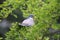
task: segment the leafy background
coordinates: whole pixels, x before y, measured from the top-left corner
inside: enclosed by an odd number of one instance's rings
[[[8,18],[9,17],[9,15],[12,15],[13,17],[10,16],[9,20],[11,17],[12,27],[10,28],[10,31],[6,33],[6,37],[5,40],[41,40],[42,39],[42,37],[44,34],[47,35],[48,30],[47,30],[48,27],[52,27],[53,29],[60,29],[60,24],[57,21],[59,19],[59,16],[60,16],[60,1],[59,0],[6,0],[6,1],[5,0],[3,4],[0,4],[0,8],[2,8],[2,10],[0,10],[0,18]],[[34,14],[35,25],[31,27],[22,27],[18,25],[19,22],[21,22],[21,19],[23,20],[23,18],[21,18],[21,15],[22,15],[23,17],[25,17],[25,18],[28,17],[30,14]],[[43,40],[49,40],[49,36],[48,36],[47,37],[45,36],[45,38]],[[60,35],[54,35],[54,38],[58,38],[58,36],[60,36]],[[14,21],[13,23],[12,21]],[[50,26],[51,24],[52,26]],[[19,10],[17,11],[17,10]],[[21,13],[23,13],[21,14]],[[15,21],[15,20],[17,20]],[[15,10],[15,11],[14,10]],[[14,11],[14,12],[13,12]],[[19,16],[18,16],[19,15]],[[14,18],[15,18],[15,19]]]

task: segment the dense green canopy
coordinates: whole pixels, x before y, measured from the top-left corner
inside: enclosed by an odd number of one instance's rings
[[[4,18],[7,18],[11,20],[11,23],[12,23],[12,27],[10,28],[10,31],[6,33],[6,38],[5,38],[6,40],[41,40],[44,34],[45,36],[43,40],[49,40],[50,37],[48,36],[51,35],[48,30],[49,27],[51,27],[56,30],[60,29],[60,24],[58,23],[58,21],[57,21],[59,18],[60,17],[60,0],[7,0],[3,2],[3,4],[0,4],[0,18],[4,19]],[[23,20],[23,18],[21,18],[22,15],[23,17],[27,18],[29,14],[30,15],[30,14],[34,14],[35,25],[30,27],[23,27],[18,25],[22,19]],[[60,37],[60,35],[55,34],[53,35],[53,38],[56,38],[58,40],[58,37]],[[9,18],[9,15],[12,15],[12,16],[10,16],[10,18]],[[12,22],[13,20],[14,22]],[[19,10],[19,11],[16,11]],[[14,16],[12,17],[12,16]],[[21,14],[22,13],[22,14]]]

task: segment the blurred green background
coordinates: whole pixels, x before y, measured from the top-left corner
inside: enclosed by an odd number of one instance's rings
[[[0,18],[5,19],[9,19],[7,20],[11,21],[12,25],[9,32],[6,33],[6,37],[5,40],[42,40],[43,35],[47,35],[46,36],[44,36],[43,40],[49,40],[49,36],[47,34],[48,32],[47,28],[52,27],[52,28],[58,30],[56,29],[60,29],[60,25],[57,20],[59,19],[60,15],[60,0],[8,0],[4,1],[1,5],[0,3]],[[22,21],[24,18],[25,16],[25,18],[29,16],[27,15],[31,15],[29,14],[34,14],[34,17],[35,25],[31,27],[22,27],[17,24],[21,22],[22,22]],[[55,35],[52,36],[58,40],[58,37],[60,37],[60,35],[55,34]],[[51,26],[50,27],[50,25],[51,25]],[[50,35],[50,34],[49,33],[49,35]]]

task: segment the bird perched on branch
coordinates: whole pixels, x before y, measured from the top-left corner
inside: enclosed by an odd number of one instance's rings
[[[33,26],[34,24],[33,14],[30,14],[28,18],[24,20],[23,21],[21,24],[18,25],[25,26]]]

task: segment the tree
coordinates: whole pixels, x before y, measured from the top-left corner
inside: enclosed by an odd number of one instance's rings
[[[0,19],[6,19],[11,22],[12,25],[9,32],[6,33],[6,37],[5,40],[25,40],[23,39],[30,40],[40,40],[44,34],[46,30],[47,33],[48,32],[47,28],[52,27],[52,28],[57,30],[60,29],[60,22],[58,25],[57,19],[58,21],[60,14],[60,10],[59,12],[60,8],[59,9],[60,5],[60,1],[58,0],[7,0],[2,3],[4,4],[0,4],[0,10],[1,8],[0,13]],[[24,27],[17,25],[24,20],[29,14],[34,14],[35,16],[34,15],[35,25],[31,27]],[[60,35],[56,36],[54,34],[54,38],[57,38],[59,36],[60,38]],[[45,36],[44,40],[48,40],[47,39],[49,40],[49,37],[46,38]],[[44,28],[44,33],[42,32],[43,30]],[[19,17],[23,16],[22,17],[22,18]],[[51,25],[51,26],[50,27],[50,25]],[[21,27],[22,27],[22,28],[21,29]]]

